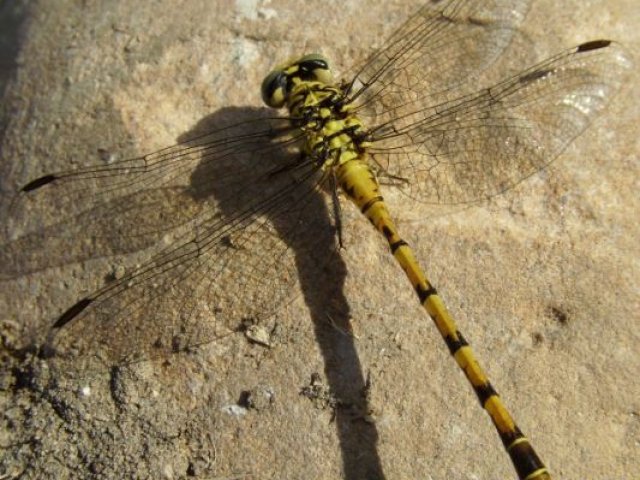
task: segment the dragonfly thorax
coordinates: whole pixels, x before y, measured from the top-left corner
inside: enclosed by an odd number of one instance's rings
[[[303,149],[305,154],[314,159],[326,169],[363,156],[366,145],[366,133],[362,122],[356,117],[347,101],[345,90],[340,86],[335,85],[326,59],[318,54],[310,54],[278,66],[262,82],[262,97],[266,104],[274,108],[285,107],[289,110],[291,121],[306,134]]]

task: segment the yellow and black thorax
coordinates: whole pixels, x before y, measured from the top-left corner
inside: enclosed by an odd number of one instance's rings
[[[346,87],[335,84],[328,62],[324,57],[318,54],[309,54],[282,64],[269,73],[262,83],[262,96],[265,103],[272,108],[287,107],[292,123],[302,131],[305,137],[303,151],[306,155],[319,163],[324,170],[339,166],[356,159],[364,159],[367,142],[367,135],[363,124],[357,117],[347,99]]]

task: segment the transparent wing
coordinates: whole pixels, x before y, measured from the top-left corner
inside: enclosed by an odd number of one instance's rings
[[[44,176],[25,186],[18,201],[18,208],[30,203],[45,209],[53,201],[58,211],[63,204],[70,209],[63,219],[1,247],[2,259],[21,258],[2,267],[3,278],[51,267],[50,255],[19,255],[26,248],[33,248],[38,240],[49,246],[48,233],[71,251],[61,260],[55,256],[55,264],[145,248],[145,259],[140,267],[78,301],[57,318],[50,337],[58,353],[99,354],[111,363],[165,354],[185,346],[203,343],[237,330],[243,319],[257,319],[274,312],[290,295],[302,267],[309,270],[319,269],[335,250],[335,229],[322,187],[323,177],[315,165],[297,153],[296,138],[280,120],[263,118],[216,129],[204,135],[150,155],[96,168],[87,168]],[[246,116],[255,118],[256,112],[249,110]],[[37,212],[32,204],[26,211]]]
[[[478,74],[494,62],[509,44],[529,9],[529,0],[490,0],[481,2],[474,0],[430,0],[402,25],[356,72],[351,84],[352,91],[351,100],[358,100],[364,103],[373,102],[386,106],[406,103],[424,94],[425,89],[431,93],[443,91],[468,80],[470,76]]]
[[[379,122],[369,133],[374,144],[370,150],[373,160],[388,175],[406,179],[409,195],[421,201],[450,204],[473,202],[504,191],[541,169],[558,156],[573,139],[584,131],[618,89],[632,66],[629,58],[618,44],[603,39],[586,43],[556,55],[493,86],[470,92],[468,86],[432,94],[424,93],[408,102],[385,106],[385,94],[364,106],[361,114],[366,115],[371,104],[378,107],[371,117]]]

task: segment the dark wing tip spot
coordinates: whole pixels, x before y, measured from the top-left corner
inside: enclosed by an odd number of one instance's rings
[[[63,313],[54,324],[52,328],[56,329],[60,329],[76,317],[90,305],[93,299],[87,297],[82,299],[75,304]]]
[[[28,183],[20,189],[23,192],[27,192],[32,191],[56,180],[58,177],[51,175],[46,175],[38,178]]]
[[[595,40],[583,43],[577,47],[577,52],[585,52],[602,48],[608,47],[612,42],[609,40],[605,40],[601,39],[599,40]]]

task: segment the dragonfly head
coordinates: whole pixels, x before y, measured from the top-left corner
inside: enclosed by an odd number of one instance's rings
[[[308,82],[313,81],[329,84],[333,83],[333,78],[328,61],[323,55],[313,53],[297,58],[280,65],[270,72],[265,78],[262,83],[261,89],[263,102],[273,108],[280,108],[284,106],[292,86],[297,82],[304,81]]]

